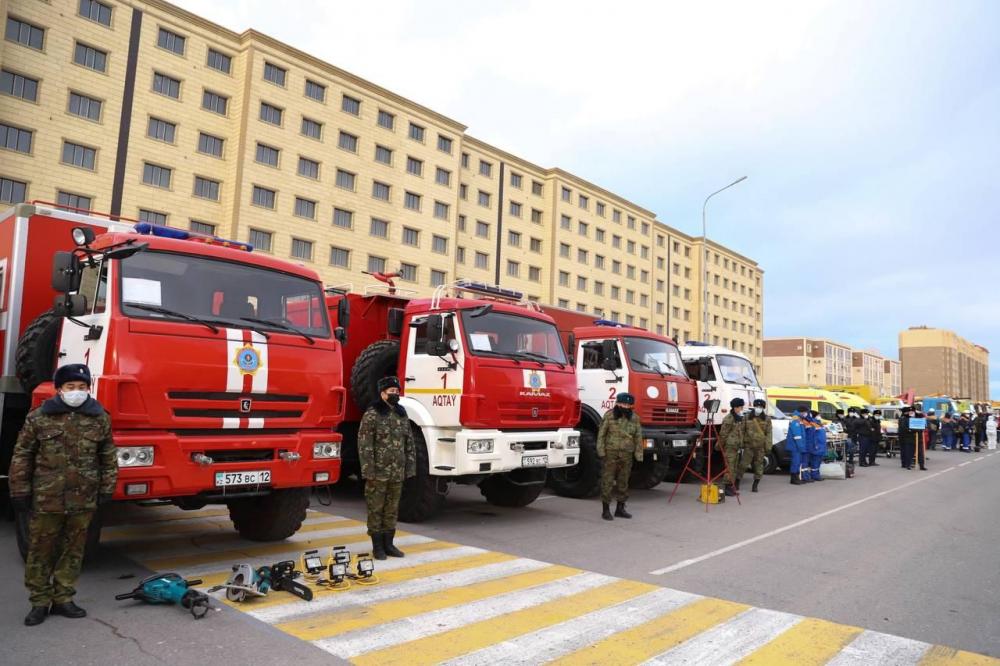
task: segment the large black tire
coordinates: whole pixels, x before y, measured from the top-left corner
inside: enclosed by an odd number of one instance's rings
[[[520,469],[507,473],[491,475],[480,483],[480,489],[482,494],[491,505],[517,508],[527,506],[536,500],[544,488],[545,469]]]
[[[15,372],[26,393],[30,394],[39,384],[51,380],[56,367],[56,355],[62,321],[52,310],[48,310],[37,317],[28,327],[18,343],[15,358]]]
[[[428,454],[422,433],[419,428],[411,423],[411,432],[415,443],[417,475],[404,481],[398,513],[400,521],[412,523],[424,522],[440,512],[446,497],[447,485],[443,477],[432,476],[429,472]]]
[[[576,465],[549,470],[548,477],[548,485],[557,495],[574,498],[588,498],[596,496],[600,490],[601,462],[596,453],[596,436],[593,430],[582,424],[578,428],[580,435],[579,461]]]
[[[277,541],[285,539],[296,533],[306,516],[306,512],[310,502],[310,488],[295,488],[274,491],[268,495],[233,500],[228,503],[230,516],[235,528],[243,538],[253,541]]]
[[[351,373],[351,394],[359,410],[363,412],[371,405],[381,399],[377,386],[379,379],[389,376],[396,376],[399,356],[399,342],[392,340],[381,340],[370,345],[358,356]]]
[[[629,487],[633,489],[646,490],[652,489],[658,485],[665,479],[667,474],[670,469],[670,463],[669,459],[661,459],[655,461],[651,460],[643,461],[642,463],[634,462],[632,468],[629,481]]]
[[[101,512],[97,510],[89,527],[84,554],[84,563],[95,561],[100,552],[100,537],[102,526]],[[29,512],[15,511],[15,533],[17,545],[22,561],[26,561],[27,557],[29,540],[29,523],[30,517]]]

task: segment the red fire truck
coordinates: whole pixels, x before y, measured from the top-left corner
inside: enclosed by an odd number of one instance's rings
[[[440,510],[450,483],[477,484],[488,502],[500,506],[523,507],[537,499],[545,484],[546,470],[576,465],[579,455],[579,433],[572,428],[579,420],[580,407],[575,378],[553,321],[516,292],[467,281],[439,287],[431,298],[410,298],[400,293],[391,281],[395,274],[373,275],[384,283],[359,294],[331,291],[327,302],[334,313],[345,300],[350,303],[350,320],[338,319],[347,334],[343,363],[350,372],[350,397],[341,431],[344,436],[344,475],[359,474],[356,445],[357,428],[364,410],[379,398],[376,383],[381,376],[399,376],[403,395],[400,402],[409,415],[417,445],[417,476],[404,484],[399,517],[410,522],[426,520]]]
[[[601,420],[607,411],[613,408],[618,393],[627,391],[635,397],[635,412],[642,422],[645,453],[643,462],[634,464],[630,481],[632,488],[649,489],[659,484],[672,468],[681,469],[700,432],[697,417],[697,385],[686,373],[677,345],[673,340],[637,327],[626,326],[607,320],[598,320],[587,314],[550,306],[542,306],[542,311],[553,318],[575,364],[582,405],[581,418],[576,427],[581,433],[580,463],[577,467],[550,471],[549,484],[557,494],[573,497],[591,497],[599,491],[600,463],[596,456],[596,437]]]
[[[19,427],[29,407],[54,393],[50,380],[56,364],[86,363],[95,378],[93,392],[111,415],[119,469],[115,500],[168,501],[189,510],[211,503],[227,503],[235,528],[248,539],[281,540],[296,532],[305,516],[311,488],[338,480],[340,436],[334,432],[342,417],[346,400],[340,350],[343,331],[331,329],[319,276],[309,269],[256,253],[245,244],[142,223],[135,225],[84,212],[70,212],[39,203],[22,204],[0,214],[0,266],[3,423],[0,432],[0,468],[6,473]],[[25,519],[21,516],[18,536],[23,545]]]

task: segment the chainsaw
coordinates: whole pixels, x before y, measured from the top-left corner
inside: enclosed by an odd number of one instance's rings
[[[190,611],[194,619],[200,619],[205,616],[210,607],[209,597],[192,586],[201,584],[202,580],[186,580],[176,573],[153,574],[142,580],[132,592],[116,595],[116,600],[136,599],[153,604],[179,604]]]

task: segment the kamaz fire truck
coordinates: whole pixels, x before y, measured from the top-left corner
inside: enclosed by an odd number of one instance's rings
[[[632,488],[649,489],[659,484],[672,469],[681,470],[700,431],[697,419],[697,386],[687,375],[676,344],[670,339],[639,328],[556,307],[542,306],[542,311],[554,319],[575,366],[582,405],[581,417],[577,427],[581,434],[580,463],[575,467],[551,470],[548,483],[557,494],[573,497],[591,497],[599,492],[600,462],[596,456],[596,438],[602,417],[614,406],[617,394],[628,391],[636,398],[635,411],[643,425],[644,461],[633,466],[630,482]]]
[[[224,502],[239,534],[254,540],[279,540],[296,532],[304,518],[311,488],[338,480],[340,437],[335,431],[345,407],[339,330],[331,329],[322,286],[315,271],[257,253],[245,244],[154,225],[125,223],[92,214],[60,210],[46,204],[21,204],[0,215],[0,266],[3,423],[0,432],[0,470],[6,474],[17,433],[30,406],[54,394],[50,379],[57,364],[86,363],[95,379],[92,392],[110,414],[119,470],[115,499],[146,502],[169,501],[187,510]],[[18,515],[18,541],[24,545],[27,517]]]
[[[490,504],[520,508],[533,502],[543,490],[547,470],[575,465],[579,459],[579,432],[572,427],[579,421],[580,406],[573,367],[569,364],[553,320],[516,292],[466,280],[436,288],[432,298],[409,298],[394,287],[394,274],[374,274],[384,285],[374,285],[361,293],[331,290],[327,300],[332,312],[339,312],[344,301],[349,303],[350,320],[338,319],[347,334],[343,363],[350,372],[350,397],[341,431],[344,437],[344,474],[359,475],[356,437],[362,413],[379,398],[376,386],[379,377],[398,376],[402,387],[400,404],[407,410],[416,444],[417,476],[405,481],[399,514],[401,519],[412,523],[428,519],[440,510],[450,483],[476,484]]]

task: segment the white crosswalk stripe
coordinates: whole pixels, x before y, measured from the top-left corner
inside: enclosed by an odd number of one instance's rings
[[[927,643],[872,631],[864,631],[827,664],[827,666],[867,666],[872,663],[882,666],[906,666],[918,664],[927,650],[931,646]]]

